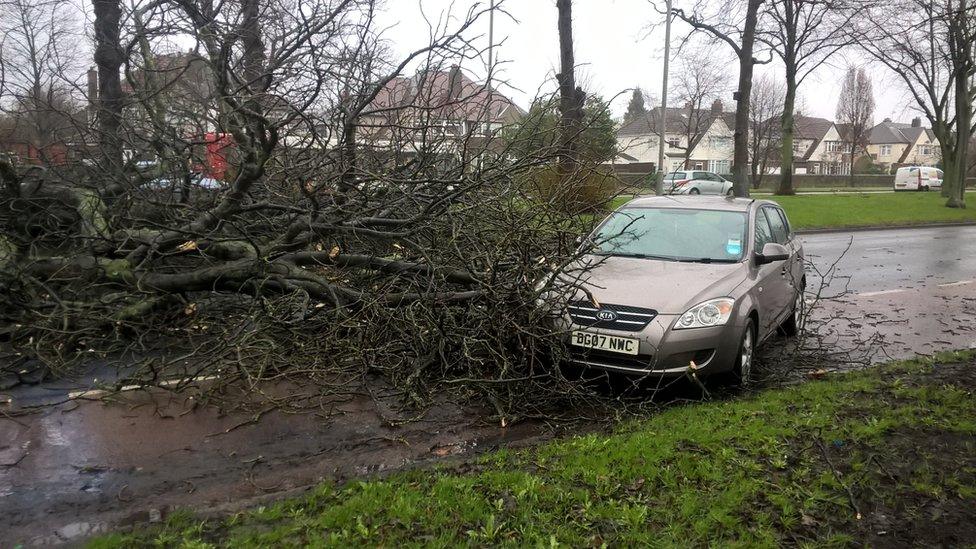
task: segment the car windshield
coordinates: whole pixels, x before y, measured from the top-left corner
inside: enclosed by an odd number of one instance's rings
[[[595,254],[681,261],[716,262],[739,262],[744,254],[747,221],[745,212],[673,208],[625,208],[612,214],[598,229],[591,238]]]
[[[687,175],[686,172],[673,172],[664,176],[664,180],[667,181],[679,180],[683,179],[687,179]]]

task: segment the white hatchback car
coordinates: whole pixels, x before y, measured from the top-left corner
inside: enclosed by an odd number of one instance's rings
[[[731,196],[733,192],[733,183],[715,173],[699,170],[675,171],[666,175],[663,181],[665,194],[678,195],[682,194],[693,195],[706,194]]]

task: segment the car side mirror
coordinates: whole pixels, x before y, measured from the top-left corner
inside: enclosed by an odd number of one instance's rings
[[[789,252],[787,248],[780,244],[771,242],[764,245],[762,251],[755,254],[755,258],[757,266],[761,266],[767,264],[780,261],[786,261],[789,257]]]

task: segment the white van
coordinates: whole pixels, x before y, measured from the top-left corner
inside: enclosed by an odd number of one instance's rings
[[[943,171],[934,167],[916,166],[900,167],[896,172],[894,186],[895,191],[909,190],[922,191],[927,191],[931,189],[941,189],[943,180]]]

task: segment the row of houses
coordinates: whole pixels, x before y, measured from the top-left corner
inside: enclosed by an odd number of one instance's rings
[[[463,137],[466,145],[484,146],[503,127],[517,121],[526,113],[509,98],[464,72],[459,66],[422,71],[412,76],[389,79],[360,117],[359,139],[378,149],[390,148],[392,154],[408,153],[404,145],[427,137],[435,129],[438,137]],[[662,130],[660,106],[620,126],[617,131],[618,154],[614,164],[640,164],[656,168],[659,137],[664,133],[666,170],[695,169],[729,175],[733,164],[734,112],[728,111],[719,99],[706,108],[677,107],[667,109],[666,127]],[[212,125],[217,115],[204,61],[191,52],[156,56],[150,73],[144,70],[134,71],[123,85],[126,96],[135,103],[151,79],[150,94],[164,89],[167,122],[186,138],[220,130]],[[871,129],[868,138],[856,152],[856,158],[867,158],[886,169],[902,165],[936,165],[940,159],[940,149],[932,131],[922,127],[919,117],[906,125],[886,119]],[[822,118],[799,115],[795,117],[794,164],[795,173],[846,175],[850,171],[849,133],[844,125]],[[69,158],[68,136],[46,130],[47,140],[40,144],[10,118],[0,121],[0,147],[31,163],[62,162]],[[93,107],[79,105],[65,121],[63,114],[56,118],[74,135],[92,121]],[[779,173],[779,146],[772,142],[765,150],[766,172]],[[97,77],[92,70],[88,76],[88,97],[97,96]],[[137,120],[142,111],[134,108],[132,120]],[[768,126],[778,128],[778,120],[770,120]]]
[[[722,101],[716,100],[707,112],[689,108],[668,108],[665,126],[665,169],[669,171],[684,169],[706,170],[721,174],[730,174],[733,155],[734,113],[725,111]],[[897,123],[888,118],[870,129],[866,142],[856,147],[855,160],[866,157],[886,170],[903,165],[918,165],[935,166],[940,160],[940,149],[932,130],[922,127],[920,117],[907,124]],[[850,139],[847,126],[822,118],[798,115],[795,119],[793,150],[794,172],[802,174],[847,175],[850,171]],[[657,164],[662,111],[658,106],[642,116],[621,125],[617,133],[619,152],[614,164]],[[757,148],[770,154],[766,164],[768,173],[779,173],[779,147],[772,142],[769,147]],[[778,127],[778,120],[769,122]]]

